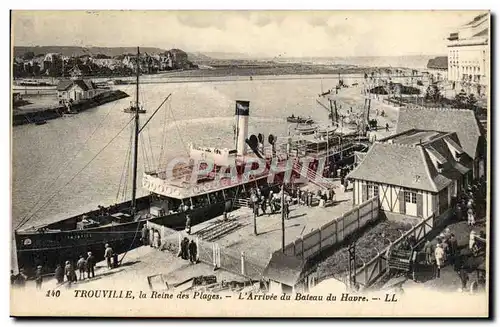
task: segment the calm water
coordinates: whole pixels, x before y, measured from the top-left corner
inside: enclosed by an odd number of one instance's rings
[[[107,104],[79,114],[50,121],[42,126],[26,125],[13,128],[12,199],[13,225],[17,224],[28,212],[37,214],[25,227],[56,220],[96,208],[98,204],[106,205],[121,201],[123,196],[117,194],[131,136],[132,123],[89,165],[85,167],[92,158],[119,132],[131,117],[121,111],[134,99],[135,85],[119,86],[132,97]],[[308,115],[319,120],[327,120],[327,112],[316,104],[316,98],[321,89],[321,82],[325,89],[333,86],[338,80],[332,76],[321,79],[232,81],[228,82],[149,84],[141,85],[140,97],[148,113],[140,116],[143,123],[168,94],[172,93],[171,99],[159,111],[142,134],[140,145],[147,149],[147,158],[139,151],[139,178],[146,167],[158,166],[162,144],[167,156],[162,160],[164,165],[169,158],[186,154],[187,142],[207,145],[232,147],[234,112],[234,100],[250,100],[250,121],[249,133],[259,133],[281,135],[287,135],[286,115]],[[72,181],[73,176],[85,166],[83,171]],[[130,182],[125,198],[130,199]],[[145,194],[145,190],[139,189],[139,194]],[[166,137],[163,143],[164,128]]]

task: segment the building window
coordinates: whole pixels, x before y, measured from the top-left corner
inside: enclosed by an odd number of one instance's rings
[[[416,204],[417,202],[417,193],[413,191],[406,191],[404,192],[405,202],[408,203],[412,203]]]
[[[367,183],[367,188],[368,198],[370,198],[375,197],[379,195],[379,188],[378,184],[372,183]]]

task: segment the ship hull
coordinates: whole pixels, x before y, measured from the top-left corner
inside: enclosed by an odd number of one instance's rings
[[[18,267],[23,269],[27,275],[33,275],[36,267],[41,264],[44,272],[49,273],[53,272],[58,263],[62,265],[68,260],[75,263],[81,255],[86,256],[87,252],[91,251],[98,261],[104,260],[104,245],[109,244],[116,253],[123,253],[141,245],[141,229],[147,220],[177,230],[185,228],[186,218],[185,213],[177,213],[169,215],[133,222],[79,230],[48,232],[20,232],[15,234]],[[205,207],[194,210],[190,213],[192,226],[220,215],[224,212],[225,202],[218,202]]]

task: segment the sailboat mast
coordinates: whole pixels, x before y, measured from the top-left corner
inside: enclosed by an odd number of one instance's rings
[[[140,57],[139,47],[137,47],[136,72],[136,96],[135,115],[134,119],[135,123],[134,140],[134,147],[133,170],[133,178],[132,193],[132,197],[131,204],[132,214],[135,214],[136,210],[136,199],[137,177],[138,148],[139,126],[139,84],[140,68],[139,55]]]

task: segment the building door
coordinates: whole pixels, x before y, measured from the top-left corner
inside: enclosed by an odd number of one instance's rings
[[[406,191],[404,193],[405,209],[405,213],[408,215],[413,216],[417,216],[417,196],[416,192]]]

